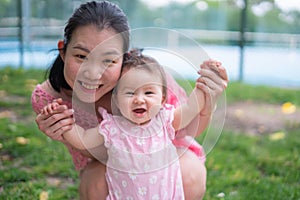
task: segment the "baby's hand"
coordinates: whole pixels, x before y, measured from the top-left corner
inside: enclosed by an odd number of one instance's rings
[[[58,101],[60,100],[59,98],[59,100],[55,100],[51,103],[50,103],[44,107],[41,111],[41,114],[48,115],[53,114],[53,112],[58,110],[58,108],[62,106],[65,107],[64,105],[60,105]],[[65,109],[60,109],[60,110],[63,110]]]
[[[205,61],[199,66],[203,69],[210,69],[216,72],[217,73],[221,72],[220,71],[220,68],[222,68],[222,63],[215,60],[210,59],[210,60]]]

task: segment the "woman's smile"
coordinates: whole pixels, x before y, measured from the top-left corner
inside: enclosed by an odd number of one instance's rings
[[[80,85],[84,88],[88,90],[96,90],[103,86],[103,84],[92,84],[86,83],[82,81],[78,81]]]

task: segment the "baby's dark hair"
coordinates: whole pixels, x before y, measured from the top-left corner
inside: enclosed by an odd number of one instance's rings
[[[152,73],[160,77],[162,82],[163,91],[162,91],[164,96],[167,97],[167,88],[166,77],[165,72],[163,68],[158,62],[158,61],[151,57],[143,54],[143,49],[133,48],[133,49],[126,53],[124,55],[122,67],[122,70],[121,77],[123,72],[134,68],[145,70],[150,73]],[[116,92],[118,87],[117,85],[114,91]]]
[[[63,49],[58,49],[65,52],[75,30],[79,27],[81,27],[89,25],[93,25],[100,30],[109,29],[107,28],[114,30],[116,33],[121,34],[123,41],[123,52],[127,52],[129,48],[129,26],[127,18],[123,11],[115,4],[111,2],[107,1],[91,1],[80,5],[80,7],[76,9],[72,16],[70,17],[64,30],[64,45]],[[66,81],[64,75],[64,63],[59,54],[58,55],[49,70],[49,80],[52,87],[59,93],[61,88],[72,90]]]

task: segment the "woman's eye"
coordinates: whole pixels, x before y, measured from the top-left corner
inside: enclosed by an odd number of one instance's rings
[[[76,57],[82,60],[83,60],[87,57],[85,55],[81,55],[80,54],[76,55]]]
[[[108,59],[104,60],[103,63],[107,66],[111,64],[115,63],[115,61]]]

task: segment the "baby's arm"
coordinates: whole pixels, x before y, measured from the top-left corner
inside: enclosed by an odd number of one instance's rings
[[[177,107],[174,112],[174,119],[172,123],[173,126],[175,130],[179,130],[186,127],[186,126],[190,124],[195,117],[199,115],[200,111],[204,108],[205,102],[205,98],[204,94],[202,90],[196,87],[195,87],[188,98],[187,102]]]
[[[84,130],[83,128],[76,124],[74,124],[71,130],[67,131],[63,134],[64,139],[65,139],[74,147],[81,150],[85,150],[93,148],[101,145],[104,143],[104,139],[102,135],[99,134],[98,130],[99,126],[90,129]],[[49,115],[59,108],[60,104],[54,101],[54,102],[47,104],[41,111],[42,114]]]
[[[89,129],[85,130],[81,127],[79,125],[75,124],[70,131],[63,133],[63,137],[74,147],[81,150],[86,150],[97,147],[103,144],[104,142],[104,137],[98,132],[99,126]]]

